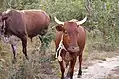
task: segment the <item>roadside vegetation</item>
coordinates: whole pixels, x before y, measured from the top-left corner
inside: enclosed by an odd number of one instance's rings
[[[88,20],[82,25],[86,28],[87,32],[87,41],[84,55],[86,59],[87,57],[88,59],[89,54],[95,50],[99,52],[102,52],[100,57],[96,56],[100,59],[105,59],[102,54],[104,51],[107,52],[117,51],[119,46],[119,1],[117,0],[0,0],[0,10],[3,11],[7,10],[9,8],[20,10],[29,9],[41,9],[47,12],[51,17],[51,23],[49,27],[49,29],[47,33],[42,39],[43,42],[44,40],[44,46],[41,48],[40,45],[40,40],[38,37],[34,38],[33,42],[32,44],[29,40],[28,47],[28,55],[30,56],[30,60],[29,62],[25,60],[23,53],[22,55],[21,47],[21,43],[19,43],[17,50],[18,51],[17,56],[17,62],[18,63],[14,64],[11,63],[12,59],[12,55],[13,55],[9,44],[5,44],[1,39],[0,44],[0,79],[49,79],[59,79],[60,74],[57,60],[55,58],[55,51],[54,40],[53,42],[55,35],[55,28],[51,28],[56,25],[56,24],[53,17],[56,16],[59,20],[63,21],[67,21],[73,19],[81,20],[82,19],[86,16],[88,17]],[[41,49],[46,52],[44,53],[40,52],[40,48]]]

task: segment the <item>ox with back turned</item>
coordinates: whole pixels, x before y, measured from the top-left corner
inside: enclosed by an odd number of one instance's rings
[[[0,34],[4,36],[5,37],[10,38],[12,37],[12,39],[10,39],[10,41],[14,41],[15,40],[11,40],[13,39],[20,38],[21,42],[22,40],[22,45],[23,49],[22,50],[26,58],[27,59],[28,59],[27,52],[27,37],[31,38],[31,39],[37,35],[38,35],[38,34],[42,36],[46,33],[46,29],[47,30],[50,23],[50,18],[47,13],[41,10],[23,10],[19,11],[19,10],[10,9],[8,10],[0,13]],[[16,59],[15,55],[16,51],[16,46],[15,46],[16,44],[11,43],[12,49],[13,49],[14,59]]]
[[[86,32],[84,28],[85,27],[79,26],[82,24],[86,21],[87,17],[86,16],[83,20],[79,21],[75,19],[73,19],[69,21],[63,22],[59,21],[56,17],[54,17],[55,21],[59,24],[56,26],[56,37],[55,41],[56,49],[56,56],[58,59],[58,61],[60,65],[61,72],[62,74],[61,79],[73,79],[74,67],[78,56],[79,62],[79,66],[78,77],[80,77],[82,73],[81,66],[82,60],[82,56],[85,45],[86,37]],[[66,67],[69,66],[69,69],[67,74],[65,78],[64,76],[65,68]]]

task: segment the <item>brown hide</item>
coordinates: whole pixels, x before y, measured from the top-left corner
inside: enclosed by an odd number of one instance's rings
[[[5,32],[9,32],[19,37],[26,35],[27,35],[31,38],[39,34],[42,35],[44,34],[44,30],[48,29],[48,26],[50,22],[50,18],[49,17],[44,11],[40,10],[24,10],[20,11],[14,10],[12,10],[7,13],[4,14],[9,17],[7,18],[6,23],[6,27],[7,31]]]
[[[26,23],[27,32],[29,36],[29,37],[33,37],[37,35],[38,34],[43,35],[44,33],[48,28],[49,22],[50,24],[50,19],[48,15],[43,11],[24,11],[23,13],[24,19],[25,25]]]
[[[63,33],[64,35],[63,40],[63,44],[68,51],[68,46],[69,48],[71,44],[70,44],[73,40],[73,43],[76,39],[76,42],[79,47],[79,52],[84,51],[83,50],[85,45],[86,37],[86,32],[84,28],[85,27],[79,26],[81,25],[77,26],[78,25],[73,26],[69,26],[65,25],[66,24],[65,22],[64,26],[62,24],[63,29],[66,29],[63,31],[56,31],[56,40],[55,38],[56,49],[57,49],[61,40],[61,37]],[[74,34],[75,35],[70,38],[70,36],[69,38],[67,34],[66,36],[64,31],[67,31],[71,33],[76,33],[72,31],[78,31],[76,32],[78,33],[76,37],[73,37],[76,35]],[[71,29],[76,28],[73,30]],[[80,53],[77,54],[79,55]],[[71,39],[72,37],[72,41]],[[57,28],[57,27],[56,26],[56,28]],[[61,28],[60,27],[60,29],[61,29]],[[75,29],[76,29],[77,30],[75,30]],[[72,53],[73,53],[73,52],[72,51]]]

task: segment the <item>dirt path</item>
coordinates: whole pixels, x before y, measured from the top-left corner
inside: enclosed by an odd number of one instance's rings
[[[104,61],[101,60],[97,62],[98,61],[94,61],[94,64],[90,66],[89,65],[87,69],[83,69],[83,73],[81,78],[77,78],[77,74],[78,70],[77,72],[78,67],[75,67],[74,79],[119,79],[119,72],[117,71],[116,73],[112,73],[112,71],[116,69],[118,66],[119,68],[119,56],[115,56],[117,57],[108,58]],[[118,76],[118,78],[107,78],[107,75],[108,77],[110,73],[111,75],[111,73],[116,76]]]

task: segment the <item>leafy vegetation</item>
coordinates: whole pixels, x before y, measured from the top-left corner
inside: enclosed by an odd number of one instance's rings
[[[54,26],[55,26],[54,18],[52,17],[56,16],[59,20],[64,21],[70,20],[74,18],[80,20],[84,18],[86,16],[88,16],[88,20],[87,21],[83,26],[87,29],[88,41],[87,47],[89,46],[95,49],[102,50],[111,51],[118,47],[119,43],[119,5],[119,1],[117,0],[0,0],[0,10],[3,11],[7,10],[8,8],[19,9],[17,10],[30,9],[41,9],[47,12],[51,17],[51,23],[49,27],[48,33],[44,36],[43,35],[42,41],[46,42],[45,43],[43,49],[46,50],[49,46],[49,51],[47,51],[48,56],[50,54],[51,54],[53,45],[51,45],[51,41],[54,39],[55,35],[55,29],[50,28]],[[19,77],[22,75],[24,74],[22,73],[26,73],[24,68],[28,68],[25,66],[28,64],[21,63],[23,64],[18,66],[21,68],[19,68],[17,73],[15,72],[8,76],[12,77],[14,77],[9,79],[21,78]],[[8,73],[4,72],[7,71],[3,68],[3,64],[1,60],[0,61],[0,73],[4,73],[5,74],[12,73],[9,71]],[[44,60],[45,56],[44,58],[40,58],[43,56],[39,57],[38,61],[41,60],[45,63],[48,59],[46,58],[47,60]],[[3,47],[2,43],[0,47],[0,52],[3,52],[4,47]],[[1,78],[3,79],[7,77],[2,74],[0,74]],[[11,58],[6,58],[6,60],[9,60]],[[86,47],[87,51],[89,50]],[[25,76],[22,77],[25,78]],[[2,57],[1,55],[0,57]],[[36,61],[35,59],[34,61]],[[28,73],[27,75],[29,75]],[[54,55],[54,52],[53,53]],[[35,71],[34,72],[35,74]]]
[[[117,0],[98,0],[44,0],[46,1],[42,0],[1,0],[0,2],[1,6],[0,6],[3,11],[7,9],[7,8],[22,9],[41,9],[45,11],[50,15],[52,19],[52,23],[53,23],[54,22],[53,17],[56,16],[62,21],[66,21],[75,18],[79,20],[80,20],[86,16],[86,15],[88,16],[88,20],[85,24],[85,25],[88,30],[89,31],[93,31],[93,37],[95,37],[99,36],[100,34],[98,35],[97,31],[98,29],[98,32],[101,32],[101,36],[104,42],[107,43],[111,43],[111,45],[113,45],[117,44],[119,38],[118,37],[119,29],[118,25],[119,25],[118,21],[119,15],[118,11],[119,7],[119,1]]]

